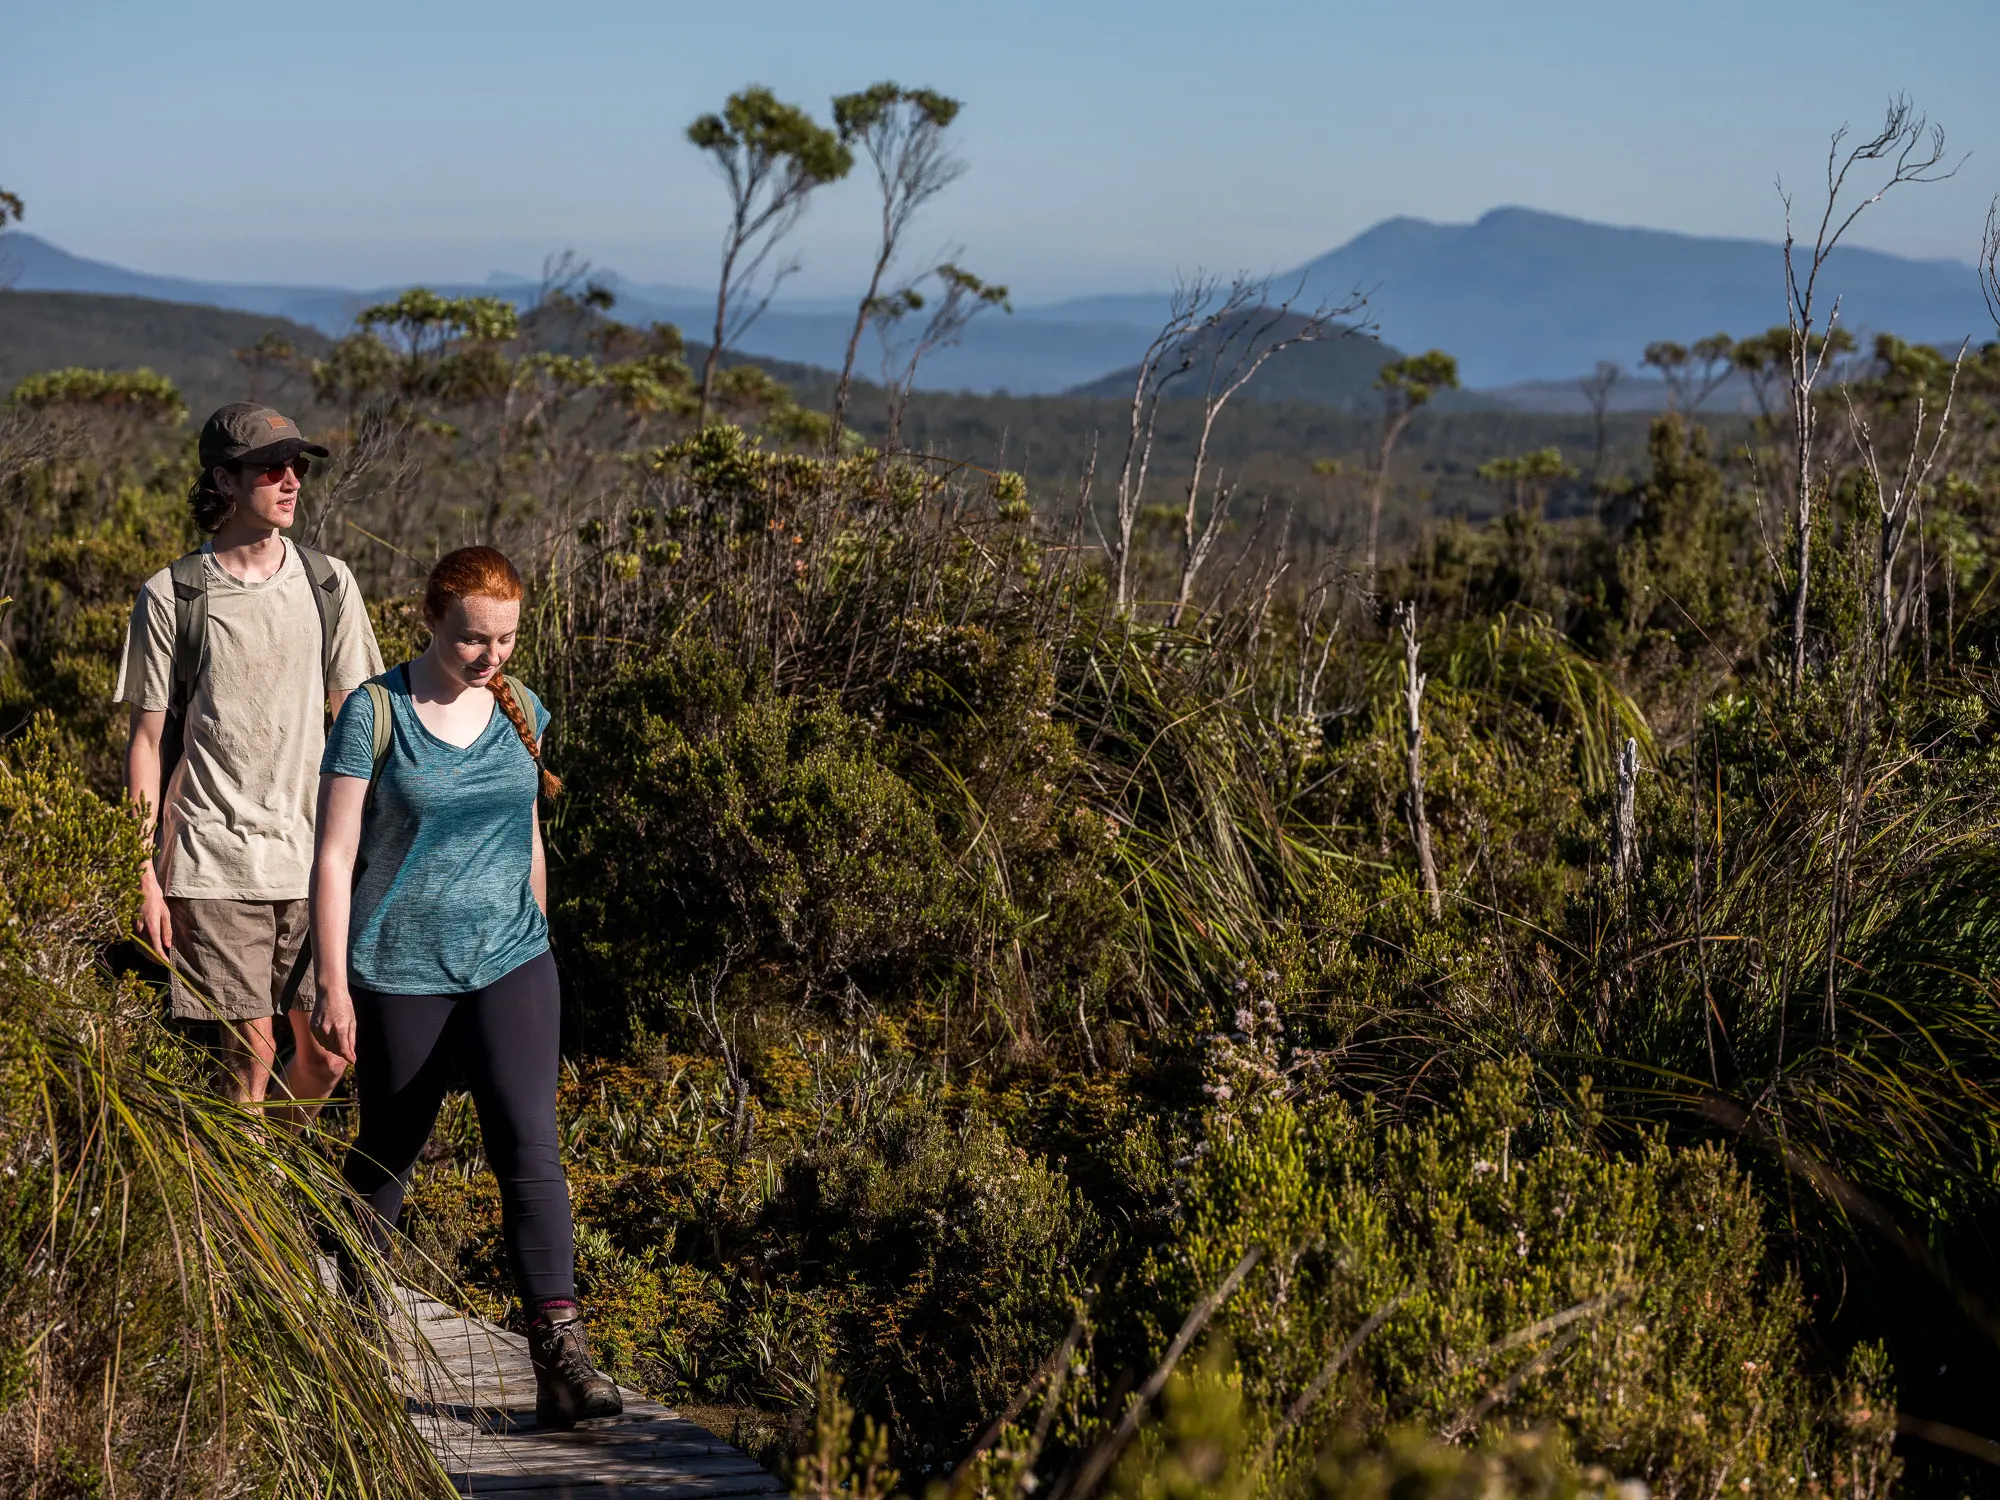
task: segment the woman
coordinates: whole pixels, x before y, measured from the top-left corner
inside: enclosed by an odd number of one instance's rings
[[[573,1228],[556,1128],[560,988],[548,941],[545,866],[536,794],[559,792],[560,784],[540,763],[539,743],[548,715],[539,700],[500,670],[514,649],[523,589],[519,574],[500,552],[474,546],[447,554],[432,570],[423,602],[430,647],[346,699],[322,758],[311,909],[319,991],[312,1029],[329,1050],[358,1064],[359,1134],[343,1165],[343,1177],[375,1210],[378,1241],[396,1220],[410,1172],[428,1139],[447,1087],[464,1072],[477,1109],[486,1155],[500,1186],[503,1232],[516,1287],[528,1317],[540,1425],[561,1428],[623,1410],[617,1387],[592,1367],[574,1292]],[[376,733],[379,708],[387,707],[387,736]]]

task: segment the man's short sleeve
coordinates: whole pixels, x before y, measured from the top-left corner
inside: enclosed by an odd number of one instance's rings
[[[328,736],[320,767],[320,773],[372,781],[374,774],[374,710],[372,694],[350,690]]]
[[[175,612],[170,575],[163,569],[140,588],[132,611],[113,700],[146,711],[164,711],[171,705],[175,625]]]
[[[339,582],[339,619],[332,645],[331,661],[327,685],[330,692],[351,692],[365,682],[383,672],[384,665],[363,597],[352,572],[343,562],[333,558],[332,563]]]

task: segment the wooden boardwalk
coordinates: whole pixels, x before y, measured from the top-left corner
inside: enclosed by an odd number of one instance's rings
[[[405,1361],[406,1392],[413,1420],[463,1494],[522,1500],[691,1500],[695,1497],[783,1495],[784,1487],[742,1453],[671,1410],[626,1391],[623,1417],[582,1424],[568,1432],[540,1432],[534,1418],[535,1384],[525,1339],[479,1320],[467,1318],[416,1292],[401,1293],[410,1317],[430,1348]]]

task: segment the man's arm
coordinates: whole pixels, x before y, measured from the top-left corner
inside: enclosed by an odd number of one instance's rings
[[[366,779],[336,774],[321,774],[315,850],[311,884],[311,928],[318,995],[311,1023],[312,1033],[327,1050],[352,1062],[355,1054],[355,1019],[348,974],[349,926],[352,888],[368,785]]]
[[[130,717],[130,730],[125,767],[125,789],[128,802],[135,808],[141,821],[142,835],[150,844],[156,831],[163,792],[161,769],[161,746],[166,720],[165,710],[148,710],[133,706]],[[142,904],[138,931],[160,956],[171,950],[173,939],[171,916],[152,860],[148,859],[141,871]]]

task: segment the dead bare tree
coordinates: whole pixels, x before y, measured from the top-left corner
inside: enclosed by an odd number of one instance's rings
[[[1605,467],[1608,445],[1608,430],[1607,419],[1612,392],[1623,378],[1623,370],[1616,362],[1598,361],[1592,374],[1579,378],[1578,385],[1592,413],[1594,442],[1591,481],[1593,493],[1601,497],[1605,484]]]
[[[2000,332],[2000,195],[1990,204],[1982,239],[1978,270],[1983,295],[1991,318]]]
[[[965,164],[946,147],[944,134],[962,108],[961,102],[929,89],[905,89],[893,82],[882,82],[858,93],[838,96],[832,102],[836,130],[843,144],[860,146],[874,168],[881,200],[880,234],[868,284],[856,311],[833,401],[830,449],[837,452],[851,392],[853,368],[863,331],[877,310],[883,283],[899,251],[904,234],[916,212],[963,174]]]
[[[1108,544],[1114,561],[1116,611],[1123,616],[1130,608],[1132,536],[1149,471],[1160,402],[1171,385],[1195,367],[1191,336],[1204,319],[1220,284],[1213,278],[1198,276],[1195,280],[1178,282],[1172,296],[1168,316],[1139,362],[1130,409],[1130,431],[1115,498],[1115,534]]]
[[[1900,472],[1891,479],[1885,478],[1869,425],[1855,405],[1851,392],[1845,393],[1851,432],[1877,503],[1878,519],[1875,596],[1871,603],[1877,622],[1872,676],[1879,686],[1908,615],[1909,593],[1899,609],[1895,596],[1895,567],[1913,515],[1935,469],[1949,429],[1959,375],[1970,340],[1961,344],[1934,427],[1926,432],[1928,416],[1925,392],[1915,394],[1908,452]]]
[[[1179,625],[1191,600],[1197,576],[1210,555],[1227,513],[1229,494],[1218,482],[1213,488],[1206,518],[1199,521],[1201,495],[1214,427],[1225,407],[1274,356],[1289,348],[1345,335],[1351,329],[1345,324],[1366,302],[1358,291],[1337,304],[1322,299],[1309,313],[1292,310],[1303,286],[1273,305],[1269,301],[1271,281],[1238,275],[1214,315],[1197,334],[1194,364],[1203,371],[1202,414],[1184,500],[1180,575],[1176,598],[1168,619],[1169,628]]]
[[[1638,749],[1636,739],[1628,737],[1617,761],[1610,842],[1611,875],[1614,885],[1625,886],[1636,877],[1638,867],[1635,816],[1635,804],[1638,763]]]
[[[1407,755],[1406,816],[1414,844],[1423,885],[1433,920],[1442,917],[1441,896],[1424,799],[1422,760],[1423,728],[1420,708],[1428,676],[1418,671],[1419,646],[1415,605],[1409,600],[1397,605],[1394,619],[1404,643],[1404,704],[1406,711]]]
[[[1848,134],[1845,125],[1832,134],[1827,161],[1826,197],[1809,261],[1800,262],[1794,229],[1792,196],[1779,185],[1786,223],[1783,258],[1790,343],[1788,369],[1792,411],[1796,487],[1790,688],[1795,695],[1803,684],[1815,497],[1814,492],[1815,389],[1836,343],[1831,336],[1840,313],[1837,296],[1826,314],[1826,328],[1816,336],[1821,278],[1834,248],[1863,212],[1900,184],[1942,181],[1958,169],[1937,170],[1945,155],[1944,130],[1916,112],[1906,95],[1891,99],[1877,135],[1843,150]],[[1848,209],[1842,201],[1853,170],[1878,162],[1890,163],[1886,181]]]

